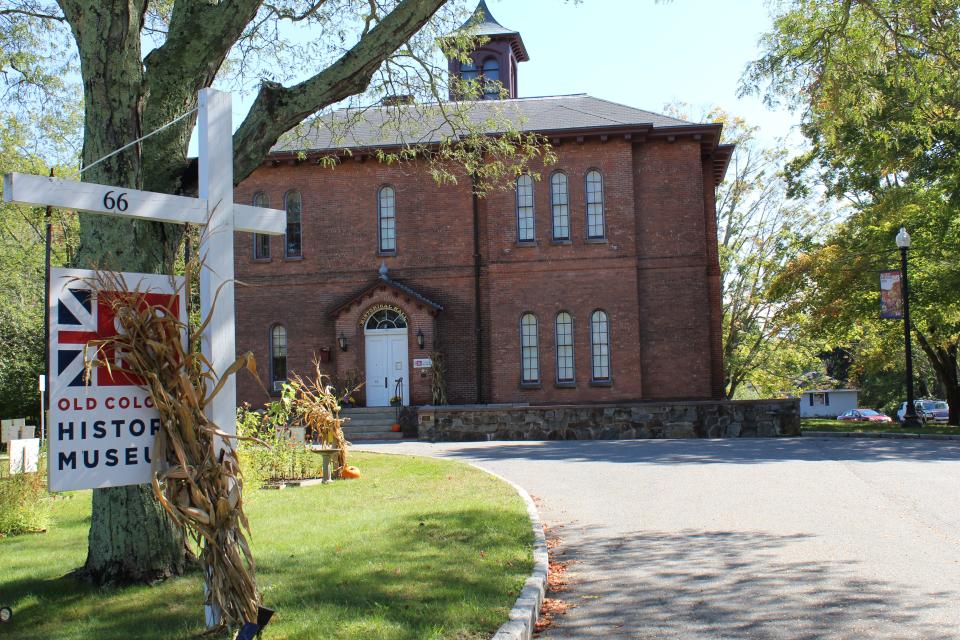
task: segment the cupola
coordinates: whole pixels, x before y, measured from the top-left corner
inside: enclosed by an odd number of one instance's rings
[[[500,82],[507,93],[507,97],[512,99],[517,97],[517,64],[530,60],[520,34],[501,25],[492,15],[484,0],[480,0],[479,4],[471,17],[457,31],[485,38],[487,41],[470,54],[471,63],[463,63],[455,59],[448,60],[448,69],[451,77],[457,77],[467,80],[476,79]],[[492,87],[483,95],[484,99],[500,99],[499,87]],[[456,99],[451,88],[450,100]]]

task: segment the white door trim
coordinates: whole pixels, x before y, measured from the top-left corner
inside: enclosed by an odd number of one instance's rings
[[[409,404],[409,385],[408,328],[400,329],[365,329],[365,379],[367,383],[367,406],[389,406],[389,399],[393,396],[397,378],[403,378],[402,395],[404,405]],[[387,386],[383,389],[379,383],[382,377],[387,377]]]

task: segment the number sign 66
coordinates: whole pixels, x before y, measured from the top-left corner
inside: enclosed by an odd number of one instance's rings
[[[103,204],[106,209],[113,210],[115,209],[122,212],[127,210],[128,206],[128,203],[126,199],[126,193],[120,193],[116,198],[112,197],[113,192],[112,190],[105,193],[103,200]]]

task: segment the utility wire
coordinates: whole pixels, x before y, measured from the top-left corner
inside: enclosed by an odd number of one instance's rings
[[[84,167],[81,167],[76,174],[82,174],[102,162],[124,151],[150,137],[164,130],[196,112],[197,112],[199,107],[195,107],[167,123],[133,141],[113,151]]]

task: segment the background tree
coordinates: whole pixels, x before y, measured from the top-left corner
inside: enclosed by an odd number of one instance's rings
[[[876,313],[876,269],[896,266],[893,239],[899,226],[906,225],[916,240],[911,273],[914,336],[951,404],[951,424],[960,424],[960,392],[957,363],[960,322],[955,303],[960,293],[955,253],[960,196],[960,64],[960,12],[956,3],[943,0],[792,0],[778,5],[773,30],[763,38],[764,55],[750,66],[744,78],[745,91],[762,91],[769,102],[783,101],[802,113],[801,130],[810,143],[809,151],[791,162],[792,184],[797,192],[818,181],[834,196],[847,199],[855,212],[821,248],[799,259],[790,271],[793,290],[806,292],[803,305],[827,327],[846,328],[848,332],[885,333],[893,325],[872,326]]]
[[[811,197],[788,198],[786,182],[782,173],[789,152],[781,142],[767,148],[758,140],[758,128],[716,106],[702,114],[691,116],[689,105],[669,105],[667,110],[681,118],[724,123],[723,142],[737,145],[725,178],[718,188],[716,208],[723,308],[722,318],[725,396],[729,399],[747,397],[769,397],[795,391],[804,380],[803,374],[821,366],[817,358],[818,345],[802,331],[796,318],[786,311],[785,300],[771,297],[770,287],[788,262],[810,246],[824,221],[825,213]]]
[[[76,60],[83,91],[83,135],[81,160],[84,167],[163,125],[177,121],[161,133],[82,172],[85,181],[170,193],[192,194],[196,187],[196,165],[187,157],[199,90],[213,85],[256,93],[251,106],[234,135],[234,178],[239,183],[259,165],[279,137],[320,111],[366,91],[366,100],[394,92],[432,100],[431,120],[401,108],[412,122],[438,122],[451,136],[438,150],[412,144],[400,157],[410,158],[430,152],[435,175],[445,180],[477,173],[488,182],[521,169],[525,161],[541,153],[533,138],[511,131],[497,138],[482,135],[485,123],[471,124],[468,115],[452,107],[437,106],[437,98],[445,95],[438,41],[448,55],[464,56],[469,44],[467,35],[439,40],[464,20],[463,3],[440,13],[447,0],[238,0],[223,2],[196,0],[59,0],[57,5],[43,0],[14,0],[0,12],[16,38],[2,42],[7,83],[33,87],[31,73],[14,73],[17,55],[34,51],[30,41],[52,42],[31,68],[53,77]],[[182,540],[145,486],[95,490],[89,547],[84,573],[100,583],[149,580],[183,571],[186,555]],[[156,272],[169,270],[178,251],[183,229],[175,225],[80,216],[79,246],[72,263],[81,267],[103,266],[130,271]],[[330,126],[330,119],[316,118],[310,126]],[[52,105],[62,96],[47,96]],[[347,140],[349,131],[337,131]]]

